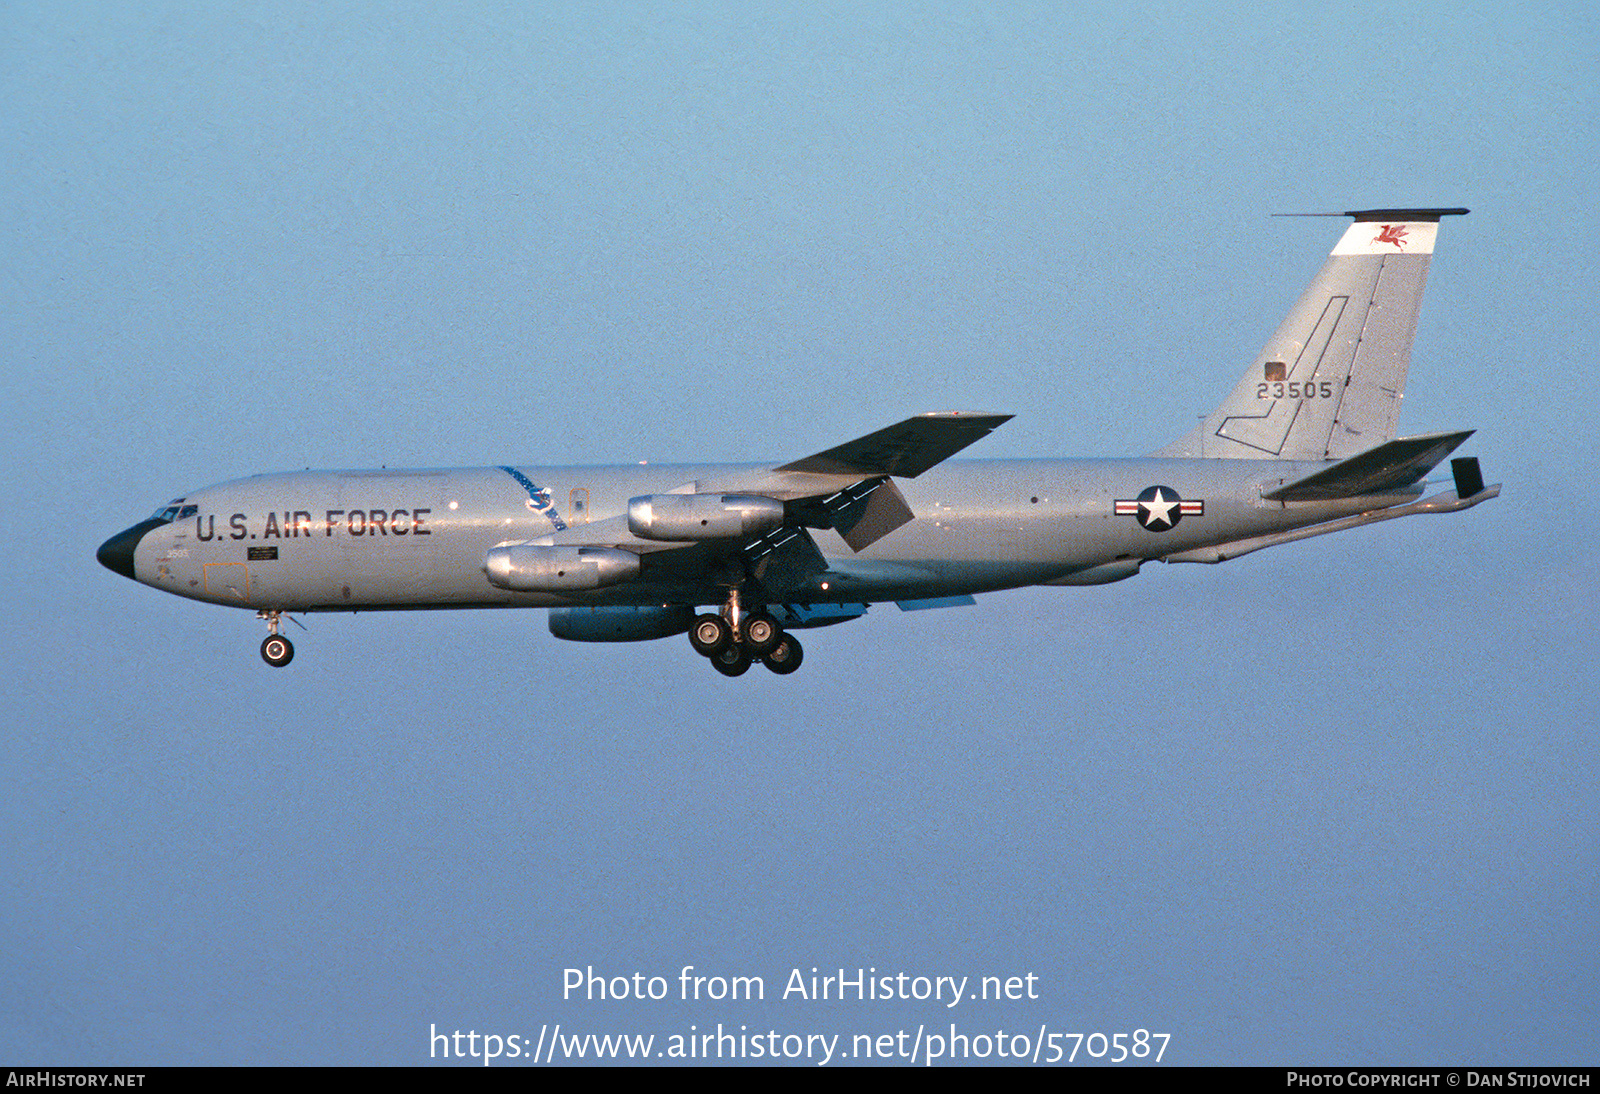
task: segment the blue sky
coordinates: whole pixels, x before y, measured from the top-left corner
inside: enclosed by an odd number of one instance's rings
[[[1176,1063],[1594,1063],[1597,826],[1591,490],[1596,18],[1586,7],[1202,5],[478,5],[470,16],[424,4],[10,4],[0,19],[6,453],[0,484],[17,542],[0,624],[7,708],[0,953],[0,1059],[13,1064],[422,1063],[430,1030],[681,1033],[690,1025],[875,1034],[924,1025],[1169,1032]],[[1137,456],[1179,435],[1228,390],[1331,247],[1340,223],[1267,215],[1398,205],[1469,205],[1440,232],[1400,427],[1409,434],[1465,427],[1502,499],[1460,515],[1397,522],[1208,567],[1157,567],[1114,587],[1005,592],[962,611],[872,615],[810,638],[801,674],[722,680],[678,640],[606,649],[556,642],[538,612],[313,617],[289,670],[262,666],[250,615],[163,597],[95,565],[97,543],[182,491],[260,470],[795,458],[923,410],[958,407],[1017,414],[972,456]],[[771,998],[793,968],[1039,977],[1040,998],[949,1011],[923,1002],[807,1005]],[[681,967],[767,979],[764,1003],[598,1003],[560,998],[564,968],[675,977]]]

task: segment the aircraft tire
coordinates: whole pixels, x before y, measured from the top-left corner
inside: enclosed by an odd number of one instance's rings
[[[294,654],[294,647],[288,638],[280,635],[269,635],[262,643],[260,648],[261,656],[266,663],[274,667],[283,667],[292,661]]]
[[[799,642],[792,635],[784,634],[776,646],[763,657],[763,661],[772,672],[781,675],[786,675],[798,670],[803,660],[803,650]]]
[[[728,648],[732,643],[732,635],[731,628],[721,616],[713,614],[705,614],[697,616],[688,632],[691,644],[695,650],[703,656],[712,657]]]
[[[783,639],[784,633],[772,617],[764,613],[757,613],[747,617],[742,626],[744,645],[752,657],[763,657],[774,649]]]
[[[734,677],[744,674],[751,665],[751,656],[742,646],[729,646],[710,658],[712,665],[725,676]]]

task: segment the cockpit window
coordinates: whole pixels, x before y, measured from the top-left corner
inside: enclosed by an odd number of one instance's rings
[[[164,507],[152,514],[152,519],[169,522],[192,515],[197,511],[198,506],[184,506],[185,498],[177,498]]]

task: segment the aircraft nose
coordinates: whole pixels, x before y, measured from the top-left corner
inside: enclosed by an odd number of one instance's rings
[[[98,561],[107,568],[130,579],[136,580],[135,567],[135,550],[145,534],[164,523],[160,520],[150,519],[141,522],[113,536],[100,546],[96,555]]]

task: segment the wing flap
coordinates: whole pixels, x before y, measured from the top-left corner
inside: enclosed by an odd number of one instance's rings
[[[806,496],[789,500],[787,508],[789,523],[812,528],[831,528],[837,531],[851,549],[858,553],[874,542],[914,519],[914,514],[893,481],[886,475],[851,484],[831,494]]]
[[[856,553],[914,519],[914,514],[897,487],[889,478],[883,478],[878,487],[835,517],[834,525],[848,546]]]
[[[771,594],[780,597],[827,570],[827,564],[809,533],[803,528],[785,526],[745,546],[744,550],[750,575]]]

